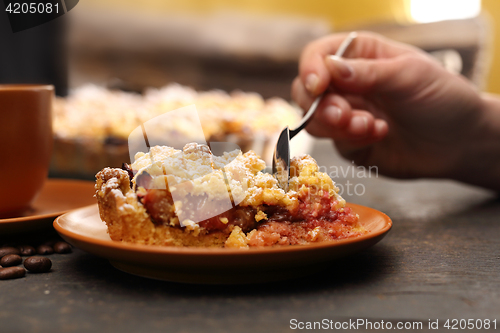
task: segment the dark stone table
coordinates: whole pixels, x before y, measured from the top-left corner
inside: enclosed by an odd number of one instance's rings
[[[408,327],[416,322],[422,322],[422,331],[429,331],[429,319],[433,323],[438,319],[441,331],[447,319],[496,319],[497,329],[500,325],[500,202],[494,193],[448,181],[395,181],[376,176],[352,177],[352,173],[344,179],[336,179],[340,185],[357,184],[358,195],[343,195],[350,201],[379,209],[393,218],[393,229],[379,244],[360,253],[325,266],[322,272],[304,278],[277,283],[240,286],[219,286],[187,285],[146,279],[124,273],[112,267],[106,260],[75,249],[70,255],[52,255],[53,271],[45,274],[29,274],[22,279],[0,281],[0,332],[208,332],[285,332],[298,331],[299,322],[347,323],[358,320],[370,321],[373,326],[359,326],[360,331],[373,331],[382,320],[394,328],[401,322]],[[313,153],[321,166],[344,168],[344,174],[352,165],[339,159],[328,142],[321,141],[316,144]]]

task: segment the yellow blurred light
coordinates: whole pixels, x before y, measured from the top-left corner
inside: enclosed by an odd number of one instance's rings
[[[420,23],[427,23],[439,21],[461,19],[476,17],[481,12],[481,0],[410,0],[410,12],[413,20]]]

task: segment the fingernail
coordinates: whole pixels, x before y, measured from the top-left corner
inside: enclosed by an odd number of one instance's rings
[[[325,114],[332,124],[338,124],[341,118],[342,114],[342,110],[335,106],[331,105],[325,108]]]
[[[375,121],[374,128],[374,132],[376,136],[380,136],[387,131],[387,124],[385,121],[378,119],[376,120]]]
[[[314,73],[310,73],[306,78],[305,86],[308,91],[312,93],[314,93],[317,87],[319,80],[319,76]]]
[[[350,127],[353,132],[360,134],[362,134],[366,132],[368,128],[368,120],[364,117],[358,116],[354,116],[351,120]]]
[[[344,78],[348,78],[353,75],[354,71],[352,67],[348,64],[347,64],[345,60],[340,57],[333,55],[327,57],[329,60],[332,67]]]

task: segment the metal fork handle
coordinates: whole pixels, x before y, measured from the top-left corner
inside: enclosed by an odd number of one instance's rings
[[[295,136],[303,129],[307,126],[316,110],[321,100],[326,93],[326,89],[323,93],[316,98],[305,115],[302,119],[301,123],[294,129],[290,131],[290,140]],[[357,32],[351,32],[343,41],[337,50],[335,55],[341,58],[351,43],[357,36]]]

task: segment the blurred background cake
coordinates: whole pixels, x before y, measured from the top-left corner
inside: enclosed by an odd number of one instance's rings
[[[219,90],[200,92],[174,83],[161,88],[149,88],[142,94],[109,89],[89,84],[73,90],[68,97],[57,97],[54,109],[54,154],[51,166],[51,173],[60,177],[93,178],[104,166],[119,167],[124,163],[131,163],[134,155],[129,149],[129,135],[137,128],[151,119],[186,106],[195,105],[203,132],[201,143],[218,142],[228,142],[236,144],[245,152],[251,149],[264,158],[270,165],[277,134],[286,126],[295,127],[302,117],[301,111],[283,99],[277,97],[264,100],[260,94],[237,91],[229,93]],[[189,142],[197,141],[200,133],[196,133],[196,121],[181,113],[173,113],[172,117],[158,125],[153,132],[148,132],[150,142],[154,136],[163,144],[175,147],[182,147]],[[294,154],[307,152],[310,140],[305,132],[300,138],[294,140]]]

